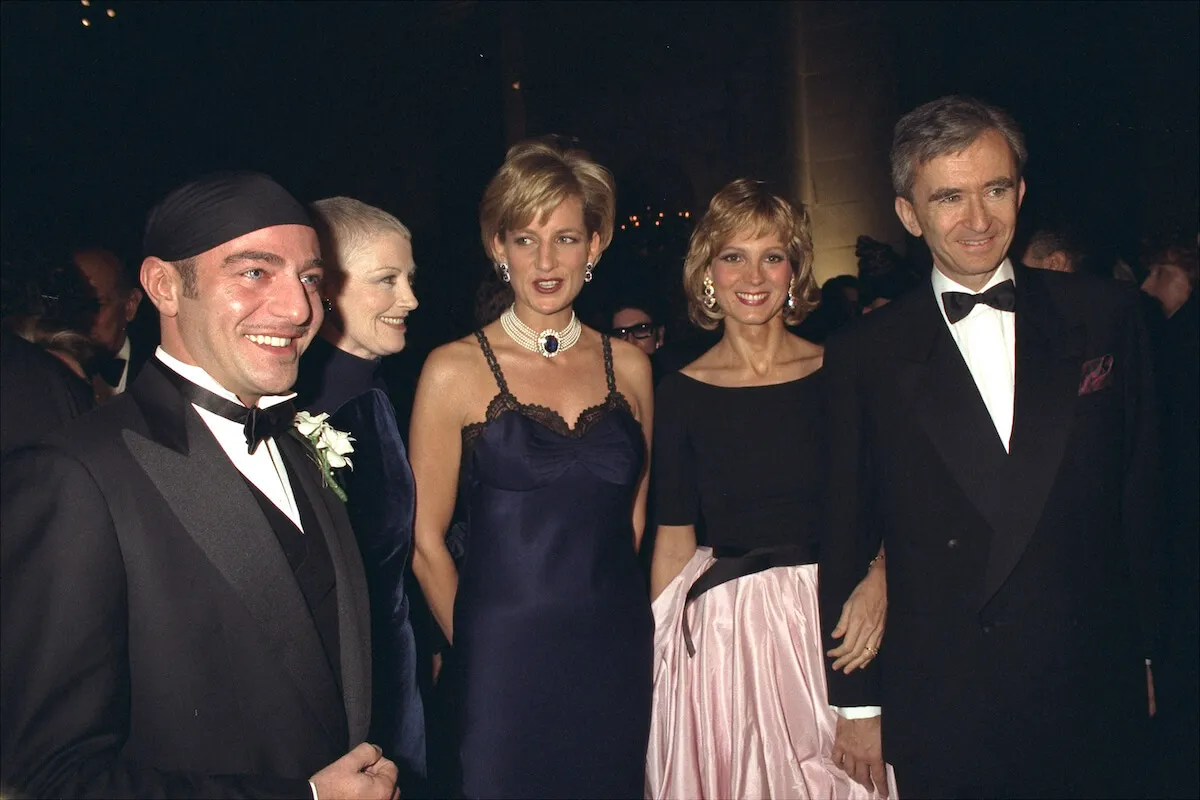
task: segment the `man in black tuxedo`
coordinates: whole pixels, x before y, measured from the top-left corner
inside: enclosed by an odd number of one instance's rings
[[[16,451],[3,463],[0,538],[0,791],[18,796],[392,798],[397,769],[364,739],[370,721],[369,621],[363,568],[345,512],[292,429],[289,389],[296,377],[298,359],[322,323],[317,237],[302,206],[265,175],[219,172],[172,191],[149,215],[141,279],[161,318],[162,345],[127,392],[35,446]]]
[[[59,359],[47,352],[44,348],[26,341],[8,330],[0,330],[0,455],[33,442],[94,407],[94,399],[89,386]]]
[[[123,261],[111,251],[101,247],[88,247],[74,250],[72,258],[80,272],[94,289],[100,307],[93,321],[90,336],[100,352],[96,373],[92,380],[97,398],[104,401],[126,390],[133,382],[143,366],[153,353],[153,342],[146,336],[132,337],[128,329],[136,316],[143,297],[143,292]]]
[[[833,757],[865,785],[881,784],[884,758],[894,766],[899,792],[906,797],[988,797],[1129,796],[1145,766],[1136,754],[1139,728],[1153,704],[1149,665],[1157,637],[1157,429],[1146,336],[1133,290],[1104,279],[1027,269],[1006,257],[1024,190],[1025,149],[1021,132],[1005,112],[969,98],[947,97],[917,108],[897,123],[891,154],[897,213],[909,232],[925,239],[935,259],[930,284],[919,286],[831,339],[825,354],[832,453],[829,520],[821,561],[822,614],[829,648],[841,607],[883,542],[888,580],[887,633],[873,664],[850,675],[828,670],[829,698],[840,714]]]

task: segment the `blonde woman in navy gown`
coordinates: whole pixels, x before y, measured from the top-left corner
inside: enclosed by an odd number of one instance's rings
[[[516,144],[485,191],[480,213],[482,242],[500,277],[512,286],[515,302],[496,322],[430,353],[418,385],[409,437],[417,491],[415,570],[434,616],[451,644],[462,713],[460,750],[463,794],[468,797],[636,797],[642,791],[650,709],[653,622],[636,555],[643,528],[652,395],[650,362],[638,348],[581,326],[572,308],[611,239],[615,204],[612,176],[584,153],[548,139]],[[459,573],[444,542],[461,480],[467,512],[467,545]]]
[[[657,535],[651,573],[656,626],[654,706],[645,796],[651,798],[864,798],[871,796],[832,761],[836,715],[827,700],[817,596],[817,550],[822,512],[824,461],[821,347],[789,333],[784,323],[797,324],[812,306],[812,246],[807,217],[757,181],[737,180],[718,192],[692,237],[683,275],[693,321],[706,329],[724,325],[722,340],[698,359],[659,383],[654,465]],[[838,665],[851,671],[869,663],[880,642],[885,591],[882,562],[864,569],[864,582],[846,609],[847,632]],[[707,546],[698,547],[696,527],[704,529]]]

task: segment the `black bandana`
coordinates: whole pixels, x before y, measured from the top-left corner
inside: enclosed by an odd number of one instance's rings
[[[246,234],[268,227],[291,224],[312,226],[311,219],[303,206],[274,180],[263,174],[241,171],[210,173],[179,187],[166,196],[149,214],[143,242],[144,255],[172,262],[193,257]]]

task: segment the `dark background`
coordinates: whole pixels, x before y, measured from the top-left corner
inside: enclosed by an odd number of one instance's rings
[[[142,222],[149,207],[173,186],[208,169],[245,168],[267,171],[305,202],[341,193],[395,212],[413,231],[421,308],[412,319],[410,351],[399,356],[410,373],[430,347],[472,328],[472,296],[487,266],[478,238],[477,205],[484,186],[514,138],[551,132],[574,136],[617,176],[621,220],[647,206],[665,213],[662,226],[621,229],[590,290],[594,306],[607,294],[634,284],[675,293],[689,226],[719,186],[744,174],[792,186],[795,43],[789,3],[221,2],[0,3],[2,78],[0,220],[5,247],[39,241],[103,241],[137,265]],[[1027,131],[1031,155],[1026,215],[1063,209],[1085,221],[1097,246],[1133,259],[1139,237],[1171,229],[1197,230],[1198,3],[915,3],[852,3],[861,15],[885,19],[897,45],[894,93],[900,111],[951,91],[977,95],[1008,108]]]

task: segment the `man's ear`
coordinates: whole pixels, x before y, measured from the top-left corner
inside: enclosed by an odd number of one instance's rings
[[[141,289],[135,287],[129,291],[125,301],[125,319],[127,323],[132,322],[136,315],[141,302],[142,302],[144,295]]]
[[[147,295],[160,314],[170,317],[177,316],[179,309],[179,302],[182,291],[182,277],[174,265],[156,257],[148,257],[143,261],[140,271],[140,281]]]
[[[1020,178],[1018,185],[1018,195],[1017,208],[1019,209],[1023,201],[1026,191],[1026,186],[1025,182],[1023,178]]]
[[[1047,269],[1060,272],[1071,272],[1070,264],[1066,255],[1063,251],[1056,250],[1046,257],[1044,264]]]
[[[896,213],[903,225],[909,233],[915,237],[920,238],[923,234],[913,206],[909,200],[900,196],[896,196],[894,206]]]

